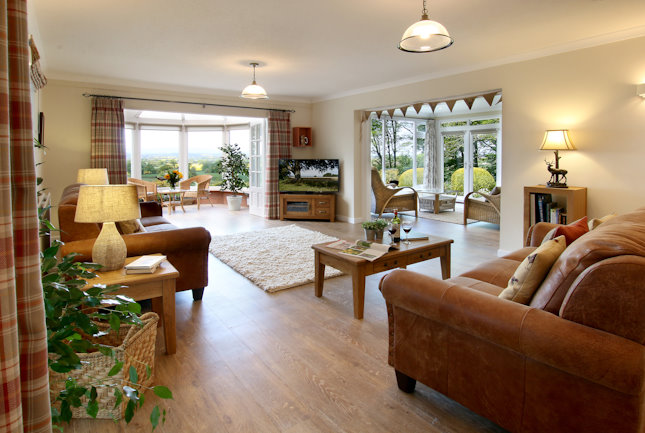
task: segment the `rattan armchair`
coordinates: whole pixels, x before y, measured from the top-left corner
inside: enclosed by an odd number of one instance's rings
[[[495,224],[500,224],[501,196],[501,188],[495,187],[491,194],[487,194],[482,192],[471,192],[467,194],[464,200],[464,225],[467,225],[467,219],[471,219],[488,222]],[[470,196],[476,193],[483,197],[483,200],[472,197]]]
[[[157,201],[157,183],[134,178],[128,178],[126,183],[136,185],[137,189],[138,198],[144,201]]]
[[[181,190],[190,190],[185,193],[184,198],[194,198],[196,202],[198,211],[200,208],[200,201],[207,198],[213,208],[213,203],[210,196],[209,186],[213,175],[198,175],[179,182],[179,186]],[[191,190],[190,189],[192,182],[197,184],[196,190]]]
[[[377,169],[373,167],[371,171],[371,181],[374,203],[373,212],[380,216],[385,212],[393,212],[394,210],[403,211],[409,211],[414,210],[416,217],[418,214],[418,196],[417,191],[410,187],[391,188],[386,186],[381,179]]]

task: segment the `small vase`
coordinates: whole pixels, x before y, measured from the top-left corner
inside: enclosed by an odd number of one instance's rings
[[[169,187],[171,190],[175,190],[176,186],[175,184],[170,184]]]

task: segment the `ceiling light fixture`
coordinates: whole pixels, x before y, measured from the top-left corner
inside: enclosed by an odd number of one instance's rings
[[[443,25],[435,21],[429,20],[426,5],[426,0],[423,0],[423,8],[421,20],[408,27],[404,33],[398,47],[402,51],[414,53],[421,53],[437,51],[448,47],[453,44],[454,40]]]
[[[255,72],[255,68],[260,64],[256,62],[249,63],[253,68],[253,79],[252,83],[244,88],[241,95],[242,98],[253,99],[268,99],[267,93],[265,89],[256,83]]]

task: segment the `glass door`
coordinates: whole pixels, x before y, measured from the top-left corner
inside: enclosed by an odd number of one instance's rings
[[[471,190],[465,185],[466,181],[465,176],[467,171],[465,170],[466,162],[465,158],[466,154],[464,133],[442,133],[443,158],[444,190],[458,191],[458,195],[462,196]]]
[[[255,215],[265,217],[264,200],[265,195],[264,180],[264,165],[265,143],[266,119],[259,119],[251,122],[250,129],[250,143],[249,166],[249,195],[248,199],[249,213]]]

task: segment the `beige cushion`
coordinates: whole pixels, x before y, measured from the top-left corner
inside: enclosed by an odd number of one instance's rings
[[[117,222],[118,231],[122,234],[130,234],[140,232],[144,232],[146,231],[138,218],[133,220],[123,221]]]
[[[522,261],[511,278],[509,279],[507,287],[499,295],[500,298],[505,299],[524,304],[528,304],[533,296],[534,293],[540,285],[561,253],[566,249],[566,240],[564,236],[558,236],[558,237],[542,244]]]
[[[594,218],[589,220],[588,223],[588,227],[590,231],[596,228],[602,223],[607,221],[612,218],[616,216],[616,215],[617,214],[614,213],[606,215],[604,217],[600,218]]]

